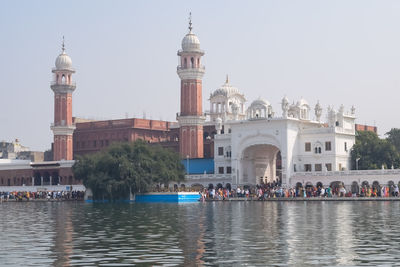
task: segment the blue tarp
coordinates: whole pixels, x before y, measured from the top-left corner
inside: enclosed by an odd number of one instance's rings
[[[186,172],[186,173],[193,174],[204,174],[205,172],[208,174],[213,174],[214,172],[214,159],[212,158],[204,158],[202,159],[186,159],[182,160],[182,164],[185,166]]]

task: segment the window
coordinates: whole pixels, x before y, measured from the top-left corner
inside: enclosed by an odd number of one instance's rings
[[[224,154],[224,148],[222,147],[218,147],[218,154],[219,156],[223,156]]]
[[[305,163],[304,168],[306,172],[311,172],[312,170],[311,164],[306,164]]]
[[[311,150],[311,143],[310,142],[306,142],[305,145],[305,150],[306,152],[310,152]]]
[[[321,147],[315,147],[315,154],[321,154],[322,150]]]
[[[232,170],[230,166],[228,166],[226,170],[226,173],[231,174]]]
[[[322,164],[315,164],[315,171],[322,171]]]
[[[325,150],[327,151],[331,151],[331,142],[329,141],[327,142],[325,142]]]
[[[93,142],[93,147],[96,147],[97,145],[97,143],[95,139]]]
[[[342,165],[343,164],[339,163],[339,171],[342,171]]]
[[[224,174],[224,167],[219,167],[218,170],[219,175],[220,174]]]
[[[348,150],[347,149],[347,142],[344,142],[344,149],[347,153]]]
[[[332,164],[330,163],[326,163],[328,164],[325,164],[327,171],[332,171]]]
[[[294,172],[296,172],[297,171],[296,166],[296,164],[292,165],[294,166]]]

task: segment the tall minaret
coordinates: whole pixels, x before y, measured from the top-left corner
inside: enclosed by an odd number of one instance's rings
[[[176,116],[180,126],[180,153],[183,158],[203,158],[203,124],[205,120],[202,110],[202,80],[205,70],[201,63],[201,57],[205,54],[200,48],[200,43],[198,38],[192,31],[191,15],[189,21],[189,33],[182,39],[182,50],[179,50],[177,54],[180,56],[180,65],[177,69],[177,72],[181,80],[181,104],[180,113]]]
[[[55,67],[52,71],[54,74],[54,79],[51,84],[51,88],[54,92],[54,122],[51,126],[54,136],[53,156],[53,160],[57,161],[62,160],[73,160],[73,132],[75,128],[72,121],[72,94],[76,87],[75,82],[72,81],[72,74],[76,72],[72,67],[72,62],[70,57],[65,52],[64,38],[63,36],[62,50],[61,54],[56,58]]]

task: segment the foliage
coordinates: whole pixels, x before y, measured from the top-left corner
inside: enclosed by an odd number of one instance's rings
[[[388,142],[395,146],[396,149],[399,153],[400,151],[400,129],[396,128],[392,128],[390,131],[385,134],[387,137]]]
[[[146,192],[155,184],[162,184],[167,185],[172,181],[181,182],[184,178],[184,168],[178,154],[174,152],[157,145],[152,146],[141,140],[131,143],[117,143],[112,145],[106,150],[93,154],[78,157],[73,167],[75,178],[82,180],[84,185],[92,190],[94,199],[109,199],[113,200],[120,199],[125,199],[129,197],[130,192]]]
[[[358,164],[358,169],[362,170],[365,169],[380,169],[382,165],[386,168],[391,168],[392,164],[396,168],[398,168],[400,164],[400,159],[399,152],[393,144],[387,139],[380,139],[376,133],[367,131],[361,131],[357,133],[356,138],[356,142],[352,149],[351,153],[351,157],[353,165],[353,169],[356,169],[356,159],[360,158],[359,159]]]

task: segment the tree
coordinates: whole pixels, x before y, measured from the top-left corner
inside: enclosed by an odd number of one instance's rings
[[[399,153],[400,151],[400,129],[396,128],[393,128],[388,132],[384,134],[388,137],[387,138],[388,142],[392,144],[396,149]]]
[[[172,151],[165,149],[158,145],[152,146],[141,140],[131,143],[119,143],[111,145],[108,149],[97,153],[78,157],[73,167],[73,171],[76,178],[83,181],[84,185],[92,190],[94,199],[108,199],[112,200],[121,199],[128,199],[130,192],[147,192],[150,188],[156,184],[162,184],[167,185],[172,181],[178,182],[183,181],[185,172],[178,154]]]
[[[358,158],[360,159],[358,163],[358,169],[379,169],[382,165],[389,169],[392,165],[396,168],[398,168],[400,164],[400,158],[399,153],[396,149],[394,145],[386,139],[380,139],[376,133],[367,131],[361,131],[356,133],[356,142],[352,149],[351,153],[351,157],[353,165],[353,169],[355,169],[355,163]]]

